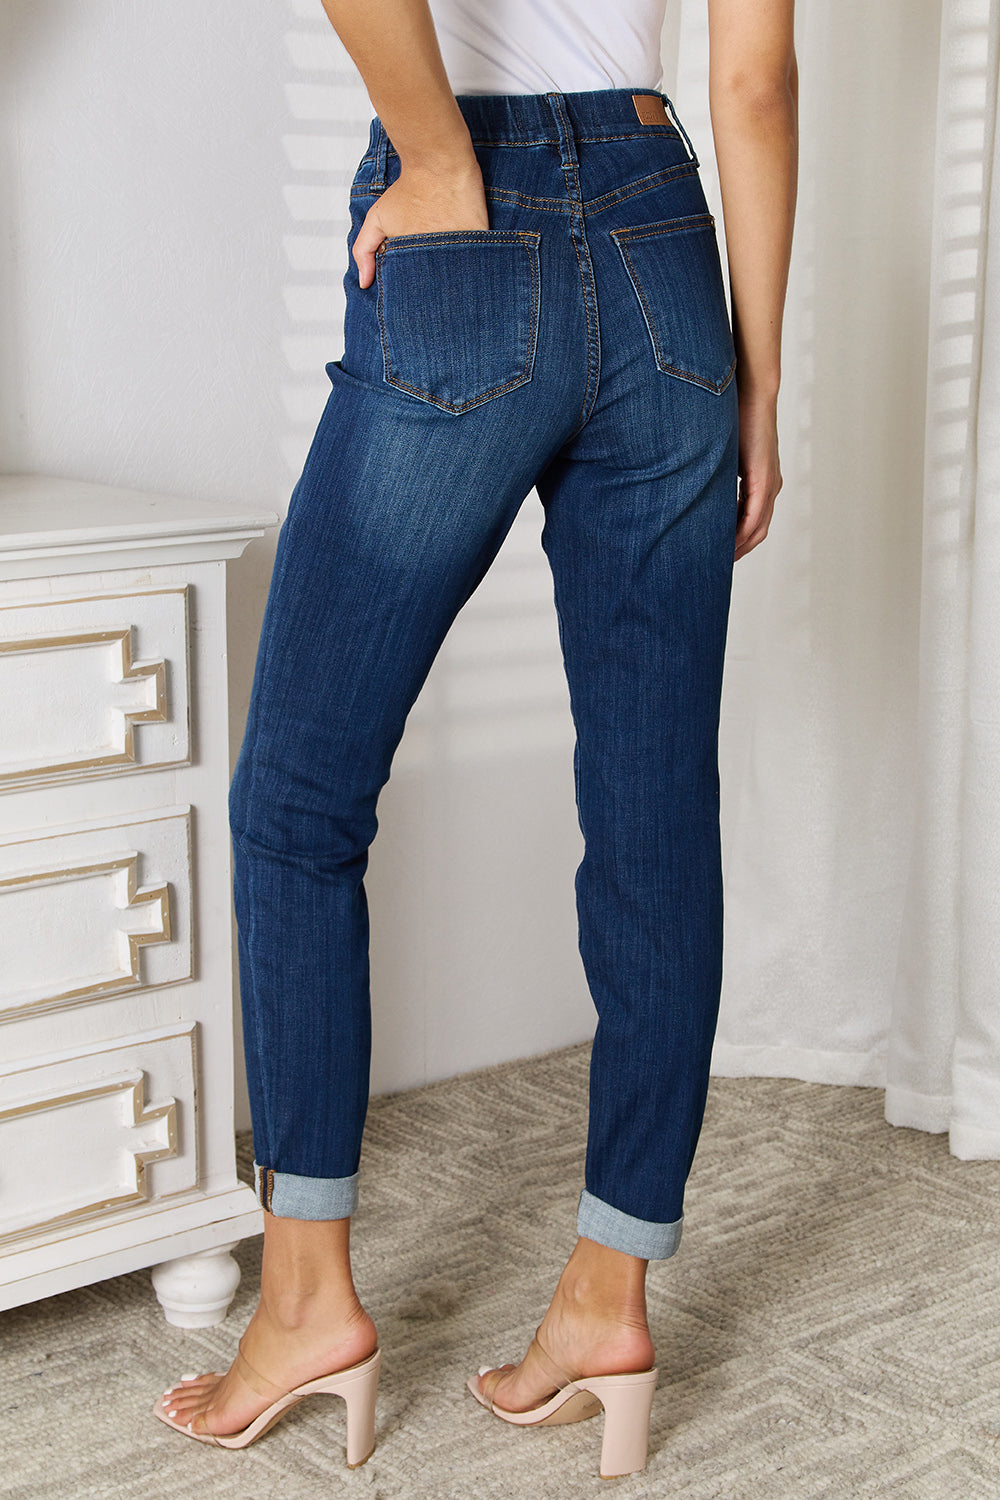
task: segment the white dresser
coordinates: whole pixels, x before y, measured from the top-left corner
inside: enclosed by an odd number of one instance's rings
[[[273,513],[39,476],[0,476],[0,1309],[147,1266],[168,1320],[185,1327],[222,1320],[240,1275],[229,1251],[242,1237],[262,1230],[262,1214],[252,1191],[236,1177],[233,1108],[233,935],[228,807],[229,766],[225,562],[280,519]]]

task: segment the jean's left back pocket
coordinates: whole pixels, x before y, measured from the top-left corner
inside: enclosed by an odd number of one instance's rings
[[[661,372],[695,383],[719,395],[727,387],[735,372],[736,358],[726,299],[713,215],[696,215],[610,231],[631,281],[647,326],[657,367]]]
[[[531,379],[537,341],[540,302],[539,231],[485,229],[430,232],[387,237],[376,251],[377,309],[386,382],[409,394],[455,414],[490,401]]]

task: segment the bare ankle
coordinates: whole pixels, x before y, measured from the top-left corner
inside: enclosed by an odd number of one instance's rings
[[[353,1288],[326,1286],[304,1290],[286,1288],[268,1289],[262,1285],[260,1301],[262,1310],[272,1323],[291,1332],[314,1327],[319,1324],[349,1326],[366,1319],[366,1315]]]
[[[647,1262],[581,1238],[571,1255],[558,1284],[556,1302],[573,1315],[646,1330],[648,1326],[645,1296],[645,1278]]]
[[[318,1323],[338,1323],[364,1317],[353,1282],[349,1249],[350,1220],[326,1221],[303,1221],[266,1215],[264,1249],[261,1273],[261,1305],[268,1317],[277,1325],[292,1330]]]

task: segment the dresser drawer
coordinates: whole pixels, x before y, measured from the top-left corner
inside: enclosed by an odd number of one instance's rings
[[[71,830],[0,841],[0,1023],[187,980],[192,976],[191,869],[190,808],[170,808],[139,817],[118,817]]]
[[[186,763],[190,754],[187,587],[9,604],[0,613],[0,789],[53,783]]]
[[[71,1053],[52,1053],[0,1071],[0,1243],[63,1230],[69,1226],[119,1213],[197,1187],[195,1022],[98,1043]]]

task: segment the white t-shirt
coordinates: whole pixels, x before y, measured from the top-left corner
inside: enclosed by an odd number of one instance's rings
[[[667,0],[429,0],[443,61],[453,94],[493,94],[563,92],[632,87],[660,92],[662,81],[660,45]]]

